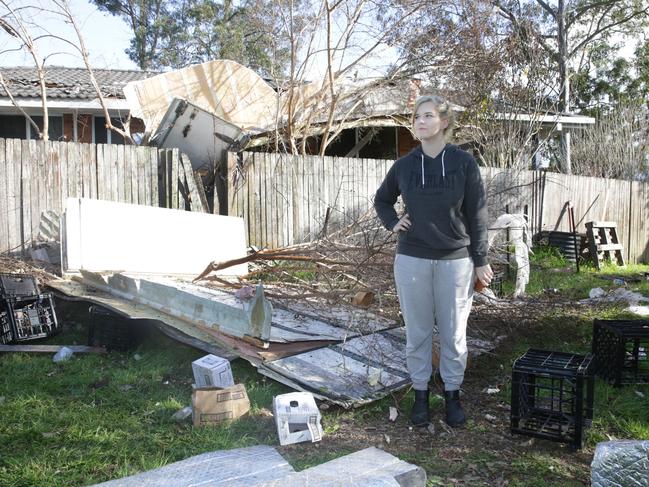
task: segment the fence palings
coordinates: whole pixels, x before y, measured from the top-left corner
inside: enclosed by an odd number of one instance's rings
[[[242,153],[238,159],[243,162],[238,164],[236,155],[229,156],[229,175],[231,183],[229,194],[229,213],[245,218],[249,243],[260,248],[275,248],[288,246],[318,237],[326,222],[328,232],[350,222],[371,209],[373,196],[392,163],[388,160],[380,160],[258,153]],[[649,262],[649,184],[645,183],[578,176],[536,171],[515,171],[496,168],[480,168],[488,192],[491,221],[508,209],[512,213],[526,213],[533,233],[549,230],[569,231],[568,218],[562,210],[567,200],[573,203],[578,232],[586,234],[585,222],[596,220],[616,221],[629,262]]]
[[[119,145],[110,145],[10,139],[0,139],[0,252],[25,250],[36,237],[46,211],[60,215],[67,197],[80,197],[175,208],[179,208],[178,184],[179,170],[177,150]]]

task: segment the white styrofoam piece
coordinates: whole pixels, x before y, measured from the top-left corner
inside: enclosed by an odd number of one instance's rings
[[[68,273],[82,270],[128,272],[134,273],[197,276],[213,261],[222,261],[246,256],[246,240],[244,222],[242,218],[137,205],[80,198],[68,198],[66,202],[65,217],[62,222],[64,235],[62,253],[63,272]],[[247,273],[247,264],[241,264],[217,272],[223,275],[242,275]]]
[[[321,415],[315,402],[314,396],[308,392],[294,392],[276,396],[273,399],[273,411],[280,441],[280,445],[286,445],[306,441],[316,442],[321,440],[323,435],[323,430],[321,424]]]
[[[200,358],[192,362],[192,368],[195,381],[197,387],[216,387],[225,388],[233,386],[234,382],[232,372],[229,361],[227,359],[210,354]]]

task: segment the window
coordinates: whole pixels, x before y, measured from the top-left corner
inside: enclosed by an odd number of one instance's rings
[[[64,140],[63,123],[63,116],[48,116],[48,128],[49,140],[55,141]],[[34,139],[38,138],[37,132],[32,125],[28,121],[29,138]],[[38,126],[42,130],[44,120],[42,116],[30,116]]]
[[[94,116],[94,143],[99,144],[105,144],[109,143],[114,144],[124,144],[124,138],[119,134],[106,128],[106,117]],[[116,118],[111,118],[112,125],[123,130],[123,125],[121,120]]]
[[[26,128],[25,119],[23,116],[15,115],[0,115],[0,138],[11,138],[26,139]]]

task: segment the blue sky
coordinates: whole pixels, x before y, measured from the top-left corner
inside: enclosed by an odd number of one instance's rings
[[[128,25],[119,18],[101,12],[87,0],[69,0],[74,15],[81,28],[84,39],[93,67],[98,68],[125,69],[139,69],[134,64],[123,51],[128,47],[131,35]],[[40,57],[51,55],[46,64],[59,66],[80,67],[84,66],[81,56],[71,47],[50,38],[36,42]],[[67,39],[76,41],[76,37],[72,29],[54,15],[32,11],[25,16],[40,25],[50,33]],[[0,36],[0,66],[32,66],[34,63],[31,57],[24,52],[17,53],[2,52],[14,46],[10,42],[9,37],[2,32]],[[11,2],[12,6],[17,6],[21,4],[39,4],[51,8],[51,3],[46,0],[19,0]],[[37,27],[29,30],[33,38],[39,34]]]

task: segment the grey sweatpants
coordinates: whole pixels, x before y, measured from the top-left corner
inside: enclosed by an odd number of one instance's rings
[[[466,326],[472,303],[473,293],[474,271],[473,261],[469,258],[449,260],[429,260],[397,254],[394,263],[394,272],[397,291],[402,312],[406,326],[406,363],[415,390],[426,390],[432,373],[432,350],[434,333],[438,330],[440,343],[440,373],[447,391],[459,389],[463,381],[467,358],[466,333]]]

